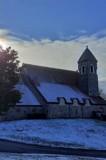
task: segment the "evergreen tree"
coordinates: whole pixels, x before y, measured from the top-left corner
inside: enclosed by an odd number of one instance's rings
[[[9,47],[5,49],[3,49],[0,45],[0,113],[5,112],[11,107],[15,106],[17,102],[21,99],[21,94],[16,88],[15,90],[15,85],[18,83],[19,79],[19,67],[18,52],[14,50],[11,49],[11,47]]]

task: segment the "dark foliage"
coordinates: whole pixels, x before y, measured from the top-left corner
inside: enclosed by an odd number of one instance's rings
[[[11,106],[15,106],[15,105],[21,98],[21,93],[17,90],[15,89],[15,85],[18,83],[19,79],[19,67],[18,52],[14,50],[11,49],[11,47],[6,48],[8,49],[2,49],[4,48],[0,47],[0,113],[2,112],[6,112],[9,108]]]

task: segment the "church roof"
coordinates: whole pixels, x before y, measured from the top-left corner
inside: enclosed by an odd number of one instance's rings
[[[88,45],[85,50],[81,56],[78,61],[78,63],[86,61],[92,61],[97,62],[97,60],[92,53],[88,48]]]
[[[41,94],[45,97],[46,101],[50,103],[51,101],[51,103],[54,102],[58,102],[58,97],[62,97],[65,98],[66,102],[70,103],[72,98],[76,98],[80,101],[78,102],[83,102],[83,99],[89,99],[93,102],[95,103],[95,101],[94,101],[88,96],[83,93],[74,86],[70,86],[62,84],[52,83],[40,83],[39,87],[38,85],[37,87]]]
[[[19,103],[16,104],[19,105],[21,106],[22,105],[29,105],[40,106],[41,105],[37,99],[33,94],[29,88],[25,85],[23,84],[18,84],[20,85],[16,85],[16,89],[18,89],[22,94],[22,95],[21,99]]]
[[[93,96],[91,97],[93,101],[94,100],[97,104],[106,104],[106,100],[105,100],[101,97],[100,96],[94,97]]]
[[[23,64],[22,70],[23,72],[23,69],[26,69],[32,81],[36,83],[43,82],[57,83],[62,84],[73,85],[77,86],[78,85],[78,81],[79,75],[77,71],[72,71],[61,69],[47,67],[34,65],[28,64]]]
[[[96,104],[102,104],[106,103],[106,101],[103,101],[103,99],[99,97],[90,97],[87,95],[81,92],[78,87],[78,80],[79,76],[78,72],[66,70],[54,68],[52,68],[40,66],[28,64],[23,64],[21,72],[22,75],[25,74],[30,78],[30,81],[27,83],[31,82],[29,83],[33,84],[33,87],[37,88],[37,89],[42,97],[47,101],[45,102],[55,102],[59,101],[56,99],[59,97],[63,97],[65,98],[67,102],[71,102],[70,98],[77,98],[81,103],[83,100],[84,99],[90,99],[91,101],[92,102]],[[36,95],[35,96],[36,98]]]

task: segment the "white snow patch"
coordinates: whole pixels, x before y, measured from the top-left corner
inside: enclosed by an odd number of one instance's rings
[[[56,120],[23,120],[8,122],[0,122],[0,138],[12,140],[17,141],[34,144],[38,144],[54,146],[60,146],[69,147],[82,148],[99,149],[103,150],[104,148],[106,151],[106,122],[95,120],[71,119],[73,120],[58,120],[54,119]]]
[[[30,90],[27,86],[23,85],[16,85],[16,89],[17,89],[22,93],[22,97],[21,101],[20,99],[21,103],[16,103],[19,105],[40,105],[40,104],[37,99]]]
[[[78,89],[70,87],[71,86],[59,84],[49,83],[40,83],[40,86],[37,86],[38,89],[43,95],[47,100],[49,102],[57,102],[57,97],[63,97],[65,98],[67,102],[71,102],[70,98],[78,98],[82,103],[82,98],[88,98],[85,94],[81,93]]]
[[[67,156],[57,155],[52,154],[54,155],[46,154],[23,154],[9,153],[0,153],[0,160],[106,160],[103,158],[94,158],[88,157],[90,158],[85,157],[81,157],[77,156],[78,157],[74,156],[70,156],[66,155]]]

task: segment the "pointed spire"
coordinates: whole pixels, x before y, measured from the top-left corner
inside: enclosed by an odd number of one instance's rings
[[[86,48],[82,55],[81,56],[78,61],[78,63],[86,61],[92,61],[97,62],[97,60],[92,53],[88,48],[88,46],[86,46]]]

